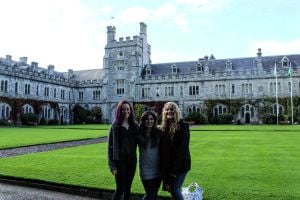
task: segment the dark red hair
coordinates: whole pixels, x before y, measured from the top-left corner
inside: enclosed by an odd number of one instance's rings
[[[130,108],[130,115],[128,121],[129,124],[132,125],[134,124],[135,120],[135,115],[134,110],[132,106],[129,102],[125,100],[121,100],[117,105],[116,109],[115,110],[114,122],[118,124],[121,124],[123,119],[122,118],[122,105],[124,104],[128,104]]]

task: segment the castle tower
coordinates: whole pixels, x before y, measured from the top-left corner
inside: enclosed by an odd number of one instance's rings
[[[116,29],[114,26],[107,26],[107,43],[105,47],[105,54],[103,60],[104,75],[103,80],[103,94],[105,94],[104,100],[107,106],[105,116],[113,116],[114,107],[119,100],[125,99],[131,102],[135,102],[138,98],[136,94],[138,78],[141,74],[142,68],[150,62],[150,53],[151,49],[147,42],[147,27],[145,23],[141,22],[140,25],[140,32],[138,36],[128,37],[124,38],[122,37],[117,40],[115,39]]]

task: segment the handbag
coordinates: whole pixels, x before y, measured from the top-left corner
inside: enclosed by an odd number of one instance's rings
[[[203,198],[203,189],[199,186],[198,185],[196,182],[191,183],[188,187],[182,187],[182,194],[184,198],[184,200],[202,200]]]

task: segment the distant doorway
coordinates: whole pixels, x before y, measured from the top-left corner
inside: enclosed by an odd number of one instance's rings
[[[245,123],[248,124],[250,123],[250,113],[246,112],[248,113],[245,113]]]

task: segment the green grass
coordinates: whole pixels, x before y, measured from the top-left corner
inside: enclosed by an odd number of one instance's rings
[[[50,143],[62,141],[77,140],[77,139],[94,138],[102,136],[106,136],[108,133],[108,125],[72,125],[68,126],[42,126],[21,128],[17,127],[0,127],[0,149],[12,147],[24,146],[38,144]]]
[[[285,200],[289,200],[300,199],[300,136],[299,126],[200,126],[198,127],[191,127],[191,141],[190,148],[192,156],[192,168],[187,177],[184,185],[186,186],[192,182],[196,182],[204,188],[204,200],[264,200],[268,199]],[[107,189],[114,189],[115,185],[114,180],[107,167],[106,150],[106,143],[102,143],[53,151],[13,157],[1,159],[0,166],[0,174],[21,177],[37,179],[69,184],[86,186]],[[143,189],[137,173],[132,189],[134,193],[143,193]],[[233,131],[237,128],[244,128],[239,130]],[[160,195],[169,195],[161,192]]]

